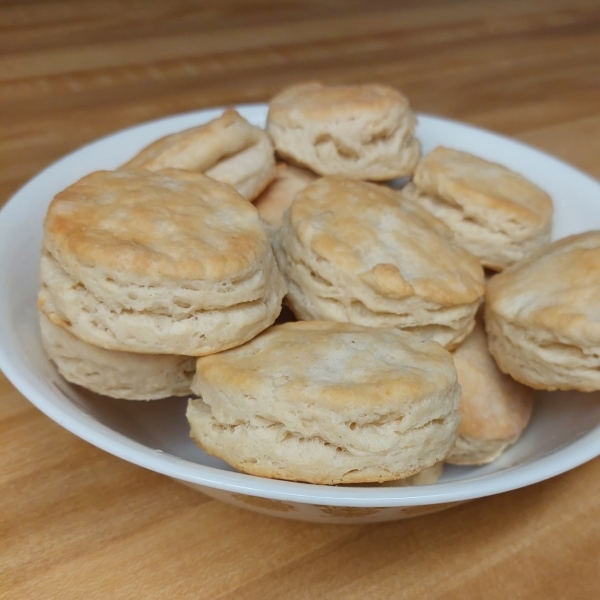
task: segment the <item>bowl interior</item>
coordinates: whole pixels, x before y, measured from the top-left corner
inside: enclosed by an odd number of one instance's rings
[[[419,488],[340,488],[267,480],[236,473],[230,466],[198,449],[189,438],[185,412],[186,399],[180,398],[149,402],[131,402],[107,399],[62,381],[42,350],[37,323],[36,300],[43,217],[53,195],[92,170],[115,168],[148,143],[160,136],[213,119],[220,109],[176,116],[126,130],[95,142],[58,161],[24,186],[0,213],[0,367],[20,391],[51,418],[84,439],[127,460],[180,479],[222,489],[309,502],[367,505],[406,505],[467,499],[516,488],[555,475],[600,454],[600,393],[538,393],[532,421],[520,440],[491,465],[476,468],[447,466],[439,483]],[[512,140],[465,125],[433,117],[421,116],[418,133],[426,153],[438,144],[463,149],[514,168],[548,191],[556,204],[554,238],[590,229],[600,229],[600,184],[565,163]],[[264,125],[266,110],[263,106],[241,107],[240,112],[253,123]]]

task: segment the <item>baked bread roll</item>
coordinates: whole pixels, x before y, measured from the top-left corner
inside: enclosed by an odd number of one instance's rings
[[[280,311],[285,285],[275,263],[270,244],[255,209],[231,187],[200,174],[176,170],[140,171],[102,171],[90,174],[57,195],[51,203],[45,220],[39,301],[40,309],[85,342],[111,350],[141,353],[196,356],[219,351],[245,342],[273,323]]]
[[[453,352],[453,356],[461,389],[461,397],[458,411],[462,416],[456,443],[445,462],[462,465],[475,465],[489,463],[496,459],[507,447],[516,442],[527,425],[533,408],[533,390],[517,382],[507,375],[501,373],[489,352],[483,323],[479,320],[474,330],[460,346]]]
[[[250,342],[235,349],[199,359],[192,389],[200,397],[189,401],[187,413],[192,436],[200,447],[241,471],[264,477],[324,484],[383,482],[408,477],[444,459],[455,441],[459,418],[456,408],[460,394],[452,356],[437,343],[419,341],[415,336],[393,329],[373,329],[350,324],[324,322],[297,322],[274,326]]]
[[[520,175],[499,164],[493,163],[461,151],[438,147],[425,157],[417,166],[412,182],[403,188],[402,192],[445,223],[453,232],[455,241],[478,258],[485,267],[500,271],[550,242],[553,208],[551,198],[542,190]]]
[[[289,161],[305,166],[322,175],[342,175],[358,179],[382,181],[405,176],[413,172],[420,156],[420,142],[414,137],[416,119],[405,96],[395,89],[377,84],[326,86],[316,82],[292,85],[273,98],[269,105],[267,128],[278,154]]]
[[[172,134],[155,141],[126,163],[120,168],[128,170],[144,168],[153,171],[173,168],[199,172],[219,181],[232,185],[246,199],[253,200],[265,189],[275,176],[274,150],[269,138],[264,130],[249,123],[234,110],[228,109],[218,118],[203,125]]]
[[[477,259],[448,240],[444,224],[386,187],[339,177],[324,177],[311,184],[297,195],[290,209],[285,213],[283,226],[274,236],[274,251],[288,287],[286,302],[300,320],[327,320],[353,323],[373,327],[394,327],[407,330],[423,339],[432,339],[449,348],[456,346],[473,329],[475,315],[484,291],[483,270]]]
[[[80,340],[63,327],[52,323],[44,313],[40,313],[40,326],[43,345],[48,356],[56,365],[60,374],[68,381],[103,395],[126,400],[152,400],[170,397],[191,395],[190,387],[195,371],[195,358],[191,357],[171,355],[152,355],[106,350],[86,343]]]
[[[524,384],[537,389],[593,391],[600,390],[600,306],[598,299],[600,292],[600,231],[591,231],[560,239],[490,279],[486,292],[485,318],[490,350],[501,370]]]

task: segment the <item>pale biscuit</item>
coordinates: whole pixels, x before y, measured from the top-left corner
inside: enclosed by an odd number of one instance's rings
[[[600,231],[591,231],[558,240],[492,278],[487,285],[485,318],[490,350],[501,370],[521,382],[536,389],[593,391],[600,390],[600,304],[598,300],[600,293]]]
[[[55,324],[44,314],[40,312],[40,326],[43,345],[49,357],[56,365],[61,375],[68,381],[102,395],[129,400],[152,400],[170,397],[191,395],[190,387],[195,371],[195,358],[191,357],[171,355],[152,355],[106,350],[86,343],[71,334],[67,329]]]
[[[305,166],[322,175],[342,175],[358,179],[382,181],[405,176],[413,173],[420,156],[420,142],[414,137],[416,119],[405,96],[395,89],[377,84],[328,86],[313,82],[289,87],[272,99],[269,105],[267,129],[279,155],[293,162]]]
[[[419,341],[416,337],[394,329],[373,329],[350,324],[312,321],[282,324],[272,327],[250,342],[235,349],[199,359],[192,389],[200,397],[189,401],[187,413],[192,436],[200,447],[242,471],[259,476],[324,484],[380,482],[408,477],[444,459],[455,440],[459,417],[456,409],[460,394],[452,356],[437,343]]]
[[[274,149],[268,136],[264,130],[249,123],[234,110],[228,109],[218,118],[206,124],[163,137],[151,144],[120,168],[128,170],[143,168],[153,171],[173,168],[199,172],[219,181],[231,185],[248,200],[253,200],[265,189],[275,176]]]
[[[340,177],[325,177],[316,181],[299,193],[284,217],[283,227],[274,235],[274,251],[288,287],[287,303],[299,319],[350,322],[373,327],[395,327],[412,332],[423,339],[431,339],[452,348],[465,338],[474,326],[474,317],[484,292],[483,271],[477,259],[464,250],[451,244],[444,234],[445,226],[427,212],[401,198],[396,192],[385,187]]]
[[[276,266],[269,242],[254,207],[229,186],[192,172],[172,170],[154,172],[140,171],[94,172],[57,195],[50,205],[45,221],[44,250],[41,263],[40,307],[82,340],[107,349],[133,352],[198,356],[242,344],[273,323],[279,313],[285,286]]]
[[[479,320],[474,330],[453,353],[454,360],[461,389],[461,397],[459,409],[462,419],[459,427],[457,441],[445,462],[456,464],[484,464],[495,460],[507,447],[516,442],[527,425],[533,408],[533,390],[517,382],[507,375],[501,373],[489,352],[483,323]]]
[[[278,229],[281,225],[284,212],[288,209],[297,193],[306,187],[319,176],[307,170],[280,162],[277,166],[277,171],[274,181],[253,201],[260,217],[271,229]]]
[[[402,188],[402,193],[413,199],[452,229],[456,242],[480,259],[483,266],[499,271],[528,255],[540,247],[550,242],[553,211],[553,204],[549,195],[520,175],[499,164],[493,163],[461,151],[438,147],[425,157],[417,166],[412,183]]]

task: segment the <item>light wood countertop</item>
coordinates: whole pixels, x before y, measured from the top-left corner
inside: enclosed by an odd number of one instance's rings
[[[264,101],[288,83],[315,78],[331,82],[379,81],[398,86],[407,94],[416,110],[461,120],[513,136],[556,155],[600,178],[600,3],[596,0],[450,0],[338,0],[174,1],[102,0],[8,0],[0,5],[0,205],[30,177],[64,154],[102,135],[160,116],[217,105]],[[343,526],[311,524],[277,519],[234,508],[105,453],[60,428],[27,402],[0,373],[0,598],[18,599],[173,598],[247,599],[460,598],[598,598],[600,571],[600,458],[563,475],[524,489],[467,503],[447,511],[394,523]]]

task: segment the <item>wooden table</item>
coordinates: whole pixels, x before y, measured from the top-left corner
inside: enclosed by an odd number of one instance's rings
[[[508,134],[547,150],[600,178],[600,5],[598,0],[409,1],[379,0],[194,1],[122,0],[4,0],[0,5],[0,199],[4,201],[31,176],[57,158],[84,143],[126,126],[172,113],[228,103],[263,101],[290,82],[315,78],[331,82],[383,81],[403,88],[417,110],[463,120]],[[470,503],[445,512],[383,525],[326,526],[274,519],[233,508],[107,454],[75,438],[38,412],[0,375],[0,598],[86,599],[101,598],[257,598],[599,598],[600,563],[600,459],[539,485]]]

